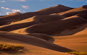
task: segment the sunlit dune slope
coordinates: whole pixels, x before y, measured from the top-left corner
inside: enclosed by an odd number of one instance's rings
[[[10,53],[4,52],[0,53],[0,55],[59,55],[57,54],[62,55],[73,55],[71,54],[65,53],[51,50],[49,49],[40,47],[33,45],[23,42],[22,42],[15,40],[7,38],[1,38],[0,36],[0,43],[4,43],[2,44],[6,43],[5,44],[15,45],[19,45],[24,47],[25,49],[23,53]]]
[[[45,48],[57,51],[64,52],[70,52],[75,50],[68,49],[65,47],[61,47],[63,46],[56,45],[52,43],[39,38],[27,35],[24,35],[12,33],[4,32],[0,32],[0,37],[8,38],[11,39],[16,40],[27,43],[33,45]]]
[[[87,52],[87,28],[85,29],[84,30],[77,33],[73,35],[65,36],[53,36],[55,40],[55,44],[61,45],[62,46],[66,46],[68,48],[76,50],[80,52]]]

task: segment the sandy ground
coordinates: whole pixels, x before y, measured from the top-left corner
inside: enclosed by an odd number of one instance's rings
[[[86,35],[87,31],[87,28],[85,29],[84,30],[77,33],[73,35],[65,36],[54,36],[52,37],[56,40],[55,41],[54,43],[63,47],[64,47],[74,50],[81,52],[87,52],[87,33]],[[4,37],[1,38],[0,36],[0,43],[6,43],[14,45],[20,45],[25,47],[26,51],[23,52],[25,53],[11,53],[13,54],[9,53],[11,54],[6,53],[2,53],[2,55],[73,55],[65,52],[56,51],[42,47],[33,45],[28,43],[29,42],[24,42],[19,40],[15,40],[7,38],[2,38]],[[34,43],[36,42],[31,42]]]
[[[55,40],[55,44],[56,44],[67,47],[68,48],[82,52],[87,52],[87,28],[85,29],[84,30],[77,33],[73,35],[67,36],[54,36]]]
[[[23,52],[25,53],[11,53],[13,54],[9,53],[11,54],[5,53],[0,54],[1,55],[72,55],[70,54],[61,52],[55,51],[48,49],[36,46],[22,42],[10,39],[4,38],[0,38],[0,43],[5,43],[13,45],[20,45],[25,47],[26,51]],[[3,42],[3,40],[4,40],[4,41]]]

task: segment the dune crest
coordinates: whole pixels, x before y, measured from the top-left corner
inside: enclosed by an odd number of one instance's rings
[[[84,6],[77,8],[73,9],[63,12],[57,13],[60,15],[68,17],[74,15],[81,13],[87,13],[87,5],[84,5]]]

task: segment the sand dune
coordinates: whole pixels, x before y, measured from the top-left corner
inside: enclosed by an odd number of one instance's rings
[[[74,15],[81,13],[87,13],[87,5],[84,5],[84,6],[77,8],[73,9],[63,12],[57,13],[60,15],[68,17]]]
[[[60,12],[61,12],[72,9],[72,8],[67,7],[62,5],[56,5],[58,6],[54,6],[46,9],[45,8],[46,12],[38,11],[34,12],[30,12],[22,14],[11,16],[2,17],[1,16],[0,21],[4,21],[2,22],[4,23],[0,22],[0,25],[4,25],[9,23],[7,22],[11,22],[18,21],[28,18],[29,18],[36,15],[46,15],[57,12],[57,13]],[[51,10],[50,11],[50,9],[51,9]]]
[[[73,8],[67,7],[63,5],[57,5],[55,6],[43,9],[40,10],[35,12],[19,13],[20,12],[13,13],[8,15],[0,16],[0,43],[7,43],[17,45],[21,44],[22,45],[27,49],[25,53],[14,53],[14,54],[2,52],[5,54],[10,55],[18,55],[16,54],[21,55],[73,55],[71,54],[65,53],[68,52],[76,51],[83,52],[87,52],[87,43],[86,45],[87,41],[87,5],[85,5],[81,7],[77,8]],[[0,54],[1,55],[1,51]]]
[[[54,39],[49,35],[38,33],[30,33],[32,34],[27,34],[38,38],[40,38],[53,43],[54,41]]]
[[[51,7],[43,9],[42,9],[36,12],[39,12],[46,15],[48,14],[57,13],[65,11],[72,9],[74,9],[63,5],[57,5],[52,7]]]
[[[26,22],[22,23],[14,24],[2,26],[0,28],[1,31],[10,31],[23,28],[30,26],[36,23],[34,22]]]
[[[0,55],[59,55],[57,54],[62,55],[72,55],[74,54],[70,54],[56,51],[45,48],[40,47],[36,46],[26,43],[15,40],[7,38],[1,38],[0,36],[0,43],[6,43],[12,45],[19,45],[24,46],[27,51],[24,51],[24,53],[5,53],[7,52],[3,53],[0,53]]]
[[[56,15],[42,15],[40,16],[36,16],[34,17],[34,21],[37,22],[43,23],[50,22],[62,19],[66,18],[64,16]]]
[[[87,19],[87,13],[82,13],[80,14],[76,14],[79,16],[83,18]]]
[[[14,13],[10,13],[12,14],[5,15],[1,17],[0,18],[0,26],[6,24],[10,24],[11,22],[12,17],[9,21],[8,17],[15,16],[20,14],[22,13],[16,12]],[[3,19],[6,17],[7,17],[7,19]]]
[[[86,29],[87,28],[87,24],[83,24],[83,25],[78,26],[70,28],[71,29],[67,29],[59,33],[54,34],[54,36],[62,36],[73,35],[77,33]],[[85,32],[84,31],[84,33],[85,33]]]
[[[72,17],[64,18],[63,20],[57,20],[58,21],[48,22],[48,23],[43,23],[41,24],[39,23],[39,24],[36,24],[34,22],[26,22],[27,23],[13,24],[13,25],[8,25],[1,28],[0,28],[0,30],[2,30],[2,31],[12,31],[12,32],[17,32],[17,33],[20,33],[21,30],[21,33],[24,33],[25,32],[25,33],[44,33],[44,34],[51,34],[52,33],[52,34],[56,34],[56,33],[60,35],[61,33],[65,31],[66,32],[66,30],[72,30],[72,29],[77,29],[77,31],[71,31],[71,33],[68,33],[68,36],[70,34],[70,35],[80,31],[80,30],[83,30],[85,27],[81,28],[81,29],[78,29],[80,25],[81,26],[81,24],[83,24],[87,22],[85,19],[78,16],[76,14],[75,16],[71,16]],[[21,29],[17,31],[14,31],[14,30]],[[35,24],[34,26],[33,24]],[[24,28],[23,30],[22,28]],[[50,27],[52,27],[50,28]],[[33,26],[32,25],[33,25]],[[29,26],[30,26],[30,27]],[[29,27],[29,28],[28,27]],[[64,27],[64,28],[63,28]],[[33,32],[34,31],[34,32]]]
[[[59,15],[42,15],[40,16],[36,16],[22,20],[23,21],[19,21],[15,23],[8,25],[0,27],[0,30],[5,31],[10,31],[22,28],[28,27],[32,25],[37,24],[43,23],[50,22],[58,20],[64,19],[64,17]]]
[[[87,22],[85,19],[75,15],[75,16],[70,17],[66,18],[63,20],[59,20],[47,23],[39,24],[34,25],[31,27],[25,30],[28,32],[31,33],[38,33],[51,34],[55,34],[56,32],[60,33],[60,32],[65,30],[68,29],[72,28],[73,27],[83,24]]]
[[[86,35],[87,33],[87,24],[85,24],[86,28],[81,31],[80,31],[73,35]],[[83,25],[83,27],[84,27],[84,26]]]
[[[11,33],[3,32],[1,31],[0,33],[0,37],[2,37],[11,39],[16,40],[30,44],[37,46],[46,48],[57,51],[64,52],[69,52],[74,51],[69,49],[68,49],[64,47],[53,44],[49,42],[43,40],[39,38],[34,37],[32,36],[30,37],[26,35],[23,35]]]
[[[63,30],[60,32],[58,32],[52,35],[59,36],[64,36],[69,35],[73,35],[81,31],[85,30],[85,29],[87,26],[87,24],[84,24],[80,25],[66,29],[67,30]],[[30,28],[28,27],[24,28],[23,28],[15,30],[9,31],[13,33],[26,34],[31,34],[28,32],[26,32],[26,29]],[[87,32],[82,32],[85,33]]]
[[[76,50],[80,52],[87,52],[87,47],[86,49],[87,45],[87,34],[81,34],[81,33],[85,33],[83,32],[80,33],[81,35],[77,34],[79,35],[75,35],[63,36],[53,36],[55,40],[55,42],[54,43],[62,46],[66,46],[68,48]],[[85,55],[87,54],[83,54],[81,55]],[[86,30],[87,31],[87,29],[83,29]],[[87,32],[86,32],[86,33],[87,33]]]

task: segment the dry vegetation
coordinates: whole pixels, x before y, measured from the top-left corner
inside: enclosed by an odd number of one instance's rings
[[[87,55],[87,52],[66,52],[68,53],[76,55]]]
[[[23,52],[24,47],[22,46],[14,45],[10,45],[5,43],[5,44],[0,43],[0,52]]]

